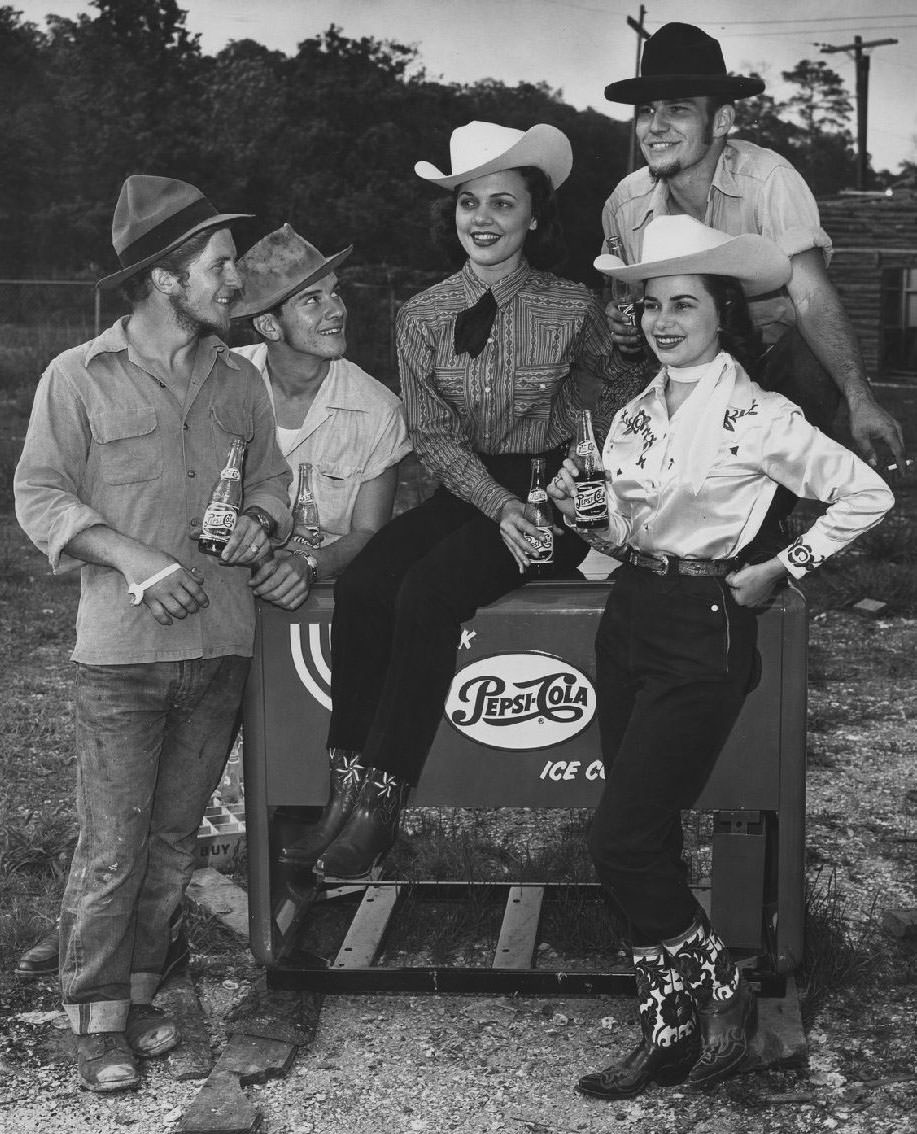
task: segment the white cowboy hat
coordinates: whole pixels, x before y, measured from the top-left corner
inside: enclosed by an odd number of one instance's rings
[[[556,127],[541,123],[523,131],[489,122],[473,121],[452,131],[450,142],[451,174],[446,174],[427,161],[416,162],[414,169],[417,176],[449,190],[464,182],[495,172],[526,166],[535,166],[545,173],[555,190],[568,178],[572,167],[572,150],[568,138]]]
[[[594,266],[599,272],[627,281],[640,281],[663,276],[707,274],[736,278],[748,296],[760,295],[780,288],[788,282],[792,274],[790,260],[776,244],[763,236],[752,234],[732,236],[713,229],[686,215],[667,215],[652,219],[645,229],[641,262],[629,266],[617,256],[604,254],[595,259]]]

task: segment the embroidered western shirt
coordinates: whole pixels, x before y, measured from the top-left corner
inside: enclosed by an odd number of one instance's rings
[[[253,366],[235,357],[215,335],[201,339],[185,401],[136,353],[127,338],[125,317],[91,341],[64,352],[52,361],[38,385],[23,450],[15,475],[16,511],[20,524],[57,573],[82,568],[74,661],[96,664],[168,661],[253,653],[254,613],[249,567],[223,567],[197,549],[201,520],[234,438],[246,442],[243,507],[255,504],[276,518],[280,537],[291,530],[288,490],[291,474],[277,447],[271,405]],[[169,626],[159,625],[145,605],[130,606],[125,578],[114,568],[81,562],[63,550],[78,533],[101,524],[158,549],[202,573],[210,606]]]
[[[456,316],[479,299],[487,288],[467,263],[461,271],[405,302],[396,319],[396,347],[408,425],[418,459],[455,495],[473,504],[495,521],[502,507],[515,496],[491,477],[478,455],[541,453],[568,442],[575,433],[578,412],[584,404],[580,381],[588,375],[605,383],[599,405],[606,419],[642,386],[639,367],[623,365],[613,353],[613,344],[601,304],[585,286],[537,270],[523,262],[518,269],[492,286],[498,309],[487,345],[476,358],[454,352],[453,338]]]
[[[703,219],[704,224],[730,235],[757,234],[773,240],[789,257],[816,247],[822,249],[826,263],[830,260],[831,240],[821,227],[817,204],[804,179],[789,162],[771,150],[738,139],[729,139],[716,165]],[[618,236],[627,263],[639,262],[646,225],[656,216],[667,215],[671,210],[667,182],[654,180],[646,166],[622,180],[605,203],[601,220],[606,238]],[[786,329],[796,324],[795,308],[785,289],[748,301],[752,317],[768,346],[779,339]]]
[[[293,474],[290,490],[291,503],[295,501],[298,479],[298,463],[305,462],[313,465],[313,486],[325,547],[351,531],[353,510],[361,486],[397,463],[411,450],[400,399],[356,364],[346,359],[333,360],[301,427],[297,430],[277,430],[281,451]],[[273,394],[269,379],[266,343],[262,343],[233,351],[250,360],[259,371],[273,405]]]
[[[680,413],[687,401],[670,419],[665,402],[666,371],[662,370],[643,391],[614,417],[604,449],[603,460],[609,485],[610,533],[615,543],[625,542],[640,551],[666,553],[683,558],[719,559],[736,557],[757,533],[779,483],[800,497],[823,501],[830,506],[801,537],[778,555],[790,574],[798,578],[878,523],[895,500],[885,482],[861,459],[808,423],[797,406],[781,395],[761,389],[739,366],[735,386],[723,419],[716,454],[696,495],[688,486],[671,453],[677,446]]]

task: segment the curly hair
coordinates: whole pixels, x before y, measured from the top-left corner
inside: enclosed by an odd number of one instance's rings
[[[547,175],[538,167],[524,166],[515,169],[522,177],[531,198],[533,218],[538,221],[538,226],[527,234],[523,248],[527,261],[536,269],[550,270],[558,267],[566,255],[566,247],[558,213],[556,198]],[[455,214],[459,195],[463,187],[459,184],[448,197],[439,198],[431,207],[431,236],[434,247],[443,254],[448,263],[457,267],[464,262],[467,255],[456,234]]]
[[[709,275],[704,274],[700,277],[713,300],[719,321],[719,336],[722,349],[732,354],[752,378],[756,378],[762,348],[760,334],[753,324],[745,295],[738,281],[732,277]]]

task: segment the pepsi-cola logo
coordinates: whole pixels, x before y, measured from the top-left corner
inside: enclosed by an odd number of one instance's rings
[[[568,741],[589,726],[595,714],[596,696],[592,683],[584,673],[560,657],[534,652],[500,654],[478,659],[459,671],[453,679],[445,707],[445,715],[450,724],[469,739],[493,748],[524,751],[546,748]]]

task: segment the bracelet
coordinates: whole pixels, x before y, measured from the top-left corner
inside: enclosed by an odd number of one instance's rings
[[[318,579],[318,560],[312,552],[303,548],[295,547],[293,548],[288,548],[290,555],[304,560],[310,568],[311,574],[309,582],[310,585]]]
[[[180,563],[174,562],[140,583],[128,585],[128,591],[131,606],[140,606],[145,591],[166,577],[183,568]]]

